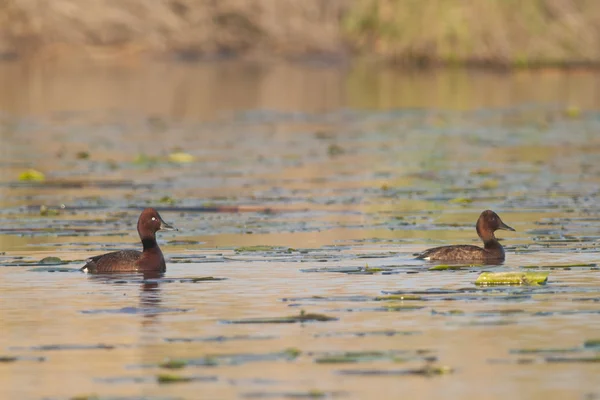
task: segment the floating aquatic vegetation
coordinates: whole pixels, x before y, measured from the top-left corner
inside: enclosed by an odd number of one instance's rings
[[[242,397],[246,398],[257,399],[279,398],[292,399],[325,399],[336,398],[344,396],[348,393],[340,391],[331,392],[333,391],[327,391],[311,390],[306,392],[253,392],[243,393]]]
[[[336,321],[338,318],[327,316],[322,314],[312,313],[306,313],[303,311],[298,315],[294,316],[290,316],[265,318],[250,318],[234,320],[222,320],[221,322],[229,324],[259,324],[282,323],[293,323],[316,322]]]
[[[160,384],[186,383],[191,382],[210,382],[218,380],[213,376],[184,376],[175,374],[165,373],[161,373],[156,376],[156,382]]]
[[[600,363],[600,355],[594,355],[596,356],[584,357],[546,357],[545,360],[548,363]]]
[[[187,365],[187,361],[183,360],[179,360],[175,359],[176,360],[168,360],[163,362],[159,364],[159,367],[169,369],[179,369],[183,368]]]
[[[327,149],[327,152],[329,156],[334,157],[345,153],[345,152],[344,148],[337,144],[330,144]]]
[[[480,187],[483,189],[489,190],[498,188],[499,184],[499,181],[496,179],[487,179],[482,182],[481,181]]]
[[[432,362],[437,361],[437,357],[429,355],[430,351],[428,350],[418,350],[414,351],[404,350],[392,350],[388,351],[360,351],[338,352],[327,352],[320,354],[313,354],[309,353],[308,355],[315,355],[314,362],[318,364],[334,364],[353,363],[377,361],[405,362],[409,360],[417,359]]]
[[[537,354],[560,353],[569,353],[578,352],[582,350],[581,348],[574,347],[576,348],[534,348],[512,349],[508,353],[514,354],[518,354],[522,355],[527,354]]]
[[[346,302],[362,302],[369,301],[371,298],[368,296],[355,295],[345,296],[318,296],[314,296],[306,297],[302,297],[282,298],[281,301],[284,302],[301,302],[312,301],[316,302],[320,301],[325,302],[335,302],[339,301]]]
[[[266,362],[283,360],[284,361],[292,361],[299,357],[302,353],[298,348],[289,348],[282,351],[263,353],[244,353],[222,354],[210,354],[202,357],[185,359],[181,358],[168,359],[158,364],[159,367],[169,369],[181,369],[185,367],[212,367],[222,365],[226,365],[233,366],[256,362]],[[145,365],[144,367],[154,367],[154,365]]]
[[[195,161],[195,157],[192,155],[188,153],[182,152],[174,152],[169,154],[168,159],[171,162],[180,164],[191,163]]]
[[[75,155],[77,159],[84,160],[89,159],[90,155],[91,154],[87,151],[81,151],[77,152],[76,155]]]
[[[526,311],[522,309],[507,309],[489,310],[485,310],[467,313],[462,310],[453,309],[455,310],[441,311],[432,310],[432,315],[458,316],[469,315],[469,316],[488,317],[503,316],[507,316],[526,313]]]
[[[294,249],[282,247],[275,246],[261,245],[256,245],[254,246],[245,246],[239,247],[234,250],[236,253],[249,252],[280,252],[291,253],[295,251]]]
[[[404,375],[433,376],[450,374],[454,372],[453,368],[446,366],[429,366],[429,365],[422,368],[412,369],[393,370],[375,369],[364,370],[359,369],[353,370],[342,370],[336,371],[340,374],[345,375],[370,376],[400,376]]]
[[[41,205],[39,210],[40,216],[56,216],[60,215],[60,211],[58,209],[52,208],[48,208],[47,206],[43,205]]]
[[[527,364],[532,364],[536,362],[536,359],[530,358],[519,358],[517,359],[490,359],[487,361],[491,364],[516,364],[520,365]]]
[[[433,315],[456,316],[461,316],[465,315],[465,312],[463,310],[459,310],[455,309],[454,310],[442,311],[432,310],[431,313]]]
[[[496,285],[524,285],[529,286],[546,285],[549,273],[547,272],[482,272],[474,283],[477,285],[485,286]]]
[[[387,258],[396,256],[400,253],[389,251],[391,252],[377,253],[360,254],[355,258],[362,259],[368,259]]]
[[[46,357],[39,357],[17,356],[9,356],[5,355],[5,356],[0,355],[0,363],[11,363],[19,361],[28,361],[41,362],[46,361]]]
[[[155,156],[150,156],[146,154],[142,153],[139,154],[134,157],[133,161],[133,165],[148,168],[154,167],[160,163],[160,158]]]
[[[569,105],[569,106],[565,108],[564,113],[565,116],[572,119],[576,119],[580,117],[582,113],[581,108],[575,105]]]
[[[161,204],[173,205],[176,204],[177,201],[173,198],[169,196],[163,196],[157,201]]]
[[[426,307],[419,305],[397,304],[386,304],[381,307],[371,307],[355,308],[335,309],[330,311],[337,312],[404,312],[420,310]]]
[[[18,350],[27,349],[33,351],[51,351],[74,350],[111,350],[116,348],[129,347],[131,346],[127,345],[110,345],[101,343],[99,344],[94,344],[90,345],[82,344],[54,344],[46,345],[32,346],[28,348],[15,348],[13,349]]]
[[[41,182],[45,181],[45,177],[44,173],[34,169],[29,169],[20,173],[18,177],[19,181],[33,182]]]
[[[223,342],[243,340],[269,340],[277,338],[276,336],[271,336],[263,335],[265,336],[251,335],[235,335],[233,336],[221,336],[199,337],[193,337],[187,338],[183,337],[179,338],[165,338],[164,340],[168,342]]]

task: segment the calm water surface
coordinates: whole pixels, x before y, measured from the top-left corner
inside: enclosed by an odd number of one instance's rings
[[[344,70],[307,65],[173,64],[109,66],[87,65],[36,65],[0,64],[0,154],[0,322],[0,394],[10,399],[129,398],[342,398],[600,398],[600,277],[597,247],[600,236],[600,75],[589,73],[536,72],[501,75],[459,71],[406,73],[357,67]],[[158,206],[164,219],[181,231],[159,233],[159,240],[169,268],[163,278],[132,276],[93,277],[76,271],[89,256],[108,251],[139,247],[135,226],[141,207]],[[430,246],[457,243],[477,243],[474,224],[481,210],[494,209],[516,232],[499,232],[508,253],[504,265],[435,271],[411,255]],[[481,271],[551,271],[546,286],[481,288],[473,283]],[[302,312],[323,314],[337,320],[305,323],[231,323],[253,318],[299,316]],[[42,183],[19,181],[19,175],[31,167],[47,177]],[[177,151],[191,154],[195,160],[183,164],[168,158]],[[194,379],[190,382],[160,383],[165,374]],[[213,281],[196,281],[201,277],[225,278]],[[181,369],[165,369],[167,360]]]

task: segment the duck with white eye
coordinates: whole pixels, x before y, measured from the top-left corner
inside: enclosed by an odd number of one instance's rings
[[[495,236],[495,230],[501,230],[516,231],[513,228],[505,224],[496,213],[490,210],[485,210],[481,214],[476,223],[476,230],[478,235],[484,244],[483,248],[471,245],[455,245],[432,248],[416,255],[418,259],[423,259],[429,261],[464,262],[480,262],[491,263],[502,262],[505,258],[505,253],[503,248]]]
[[[154,208],[146,208],[141,214],[138,220],[137,228],[143,247],[143,251],[131,250],[125,250],[103,254],[88,259],[86,265],[80,270],[91,273],[143,272],[165,272],[166,266],[163,254],[156,241],[156,232],[160,230],[178,230],[171,225],[165,222]]]

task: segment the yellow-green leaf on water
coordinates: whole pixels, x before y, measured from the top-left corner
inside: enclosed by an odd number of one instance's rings
[[[179,369],[184,368],[187,364],[188,363],[184,360],[168,360],[158,365],[162,368],[173,369]]]
[[[163,196],[159,201],[159,203],[164,204],[173,205],[177,202],[172,197],[168,196]]]
[[[496,189],[499,185],[499,184],[498,180],[494,179],[488,179],[484,181],[483,181],[480,186],[483,189]]]
[[[174,152],[170,154],[169,154],[168,158],[170,162],[177,163],[190,163],[194,161],[195,157],[192,155],[188,153],[182,152]]]
[[[581,109],[577,106],[573,105],[569,105],[565,110],[565,115],[570,118],[576,118],[580,117],[581,113]]]
[[[43,182],[45,179],[45,175],[41,172],[34,169],[29,169],[27,170],[22,172],[19,176],[19,181],[28,181]]]
[[[289,348],[285,350],[284,351],[284,352],[289,358],[294,359],[301,355],[302,351],[296,348]]]
[[[50,209],[46,206],[45,205],[41,205],[40,208],[40,216],[56,216],[60,214],[59,210],[55,209]]]
[[[133,161],[134,164],[144,166],[150,166],[158,163],[159,161],[157,157],[149,156],[145,154],[141,153],[136,156]]]
[[[449,200],[450,203],[455,204],[468,204],[472,203],[473,200],[469,198],[462,197],[459,197]]]
[[[329,156],[335,156],[340,155],[345,153],[345,150],[340,146],[336,144],[330,144],[327,151]]]
[[[76,153],[76,158],[79,159],[88,159],[90,157],[90,153],[86,151],[81,151]]]
[[[482,272],[474,283],[477,285],[481,285],[485,286],[490,285],[543,285],[547,283],[549,272]]]

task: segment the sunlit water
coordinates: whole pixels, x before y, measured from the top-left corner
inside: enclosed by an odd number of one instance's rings
[[[82,395],[109,398],[595,398],[600,396],[600,322],[600,273],[598,267],[600,160],[598,74],[553,72],[500,75],[452,71],[419,74],[357,68],[345,70],[308,66],[216,64],[101,67],[88,65],[39,67],[5,63],[0,69],[4,91],[0,92],[1,153],[0,168],[0,322],[0,392],[3,398],[64,399]],[[88,256],[114,250],[139,247],[135,226],[141,207],[158,206],[164,219],[181,230],[158,234],[169,267],[163,279],[145,279],[139,276],[94,277],[76,271]],[[494,209],[516,232],[499,231],[508,255],[504,265],[435,271],[411,254],[432,246],[455,243],[477,243],[474,224],[481,210]],[[480,271],[551,271],[545,286],[481,288],[473,285]],[[318,313],[336,320],[299,323],[235,324],[246,319],[295,316]],[[45,183],[19,181],[19,174],[30,167],[46,173]],[[169,162],[169,155],[180,150],[196,157],[192,163]],[[193,378],[191,382],[159,383],[162,373]],[[240,206],[238,212],[207,212],[221,206]],[[59,266],[39,263],[44,257],[60,257]],[[170,360],[184,368],[170,369],[160,365]],[[40,206],[49,207],[50,215],[40,215]],[[194,281],[201,277],[225,278],[213,281]],[[381,297],[403,293],[407,299]]]

